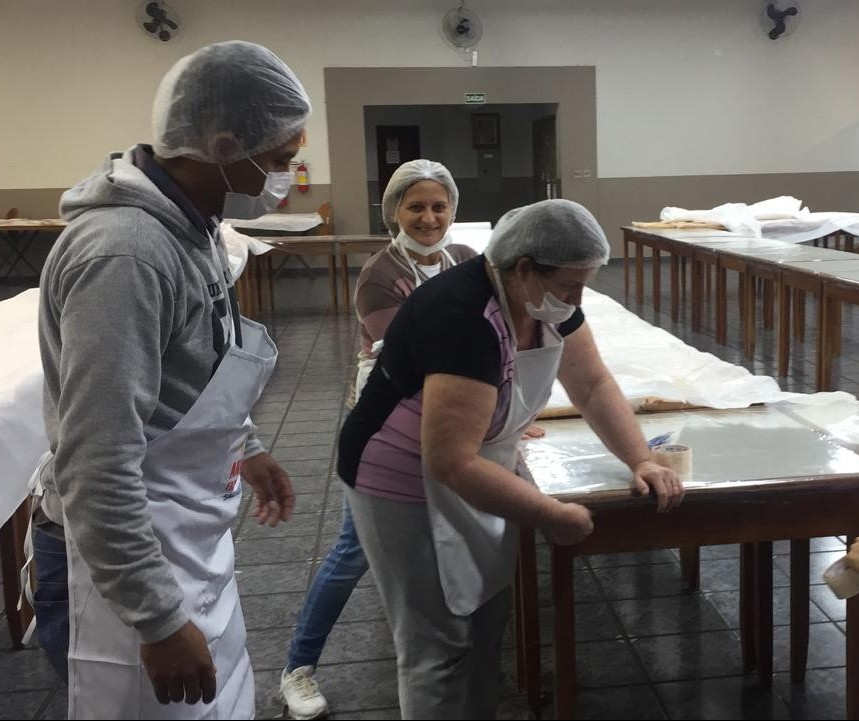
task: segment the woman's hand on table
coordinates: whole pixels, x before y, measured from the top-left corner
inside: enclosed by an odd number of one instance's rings
[[[546,433],[545,429],[543,427],[533,424],[529,425],[523,433],[522,439],[525,440],[540,438],[544,437]]]
[[[845,560],[848,566],[859,572],[859,539],[856,539],[851,545],[849,549]]]
[[[685,492],[682,482],[675,471],[660,465],[650,459],[639,463],[635,467],[634,472],[633,487],[636,492],[642,495],[648,495],[655,493],[657,501],[657,511],[661,513],[667,512],[675,508],[682,502]]]

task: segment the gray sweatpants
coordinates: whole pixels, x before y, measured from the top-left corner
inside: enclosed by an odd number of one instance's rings
[[[451,614],[445,602],[439,576],[426,504],[400,502],[369,495],[347,488],[346,492],[359,538],[375,577],[397,652],[400,711],[403,719],[494,719],[497,707],[502,637],[511,612],[512,594],[508,586],[469,616]]]

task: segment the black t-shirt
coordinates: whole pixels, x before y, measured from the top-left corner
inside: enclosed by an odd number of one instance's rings
[[[355,407],[344,422],[339,441],[338,474],[347,484],[363,486],[365,474],[368,487],[392,485],[379,477],[420,476],[420,408],[424,379],[428,374],[441,373],[463,376],[487,383],[499,389],[499,402],[490,429],[489,438],[500,430],[508,408],[509,396],[505,391],[511,379],[516,349],[502,314],[486,269],[484,256],[480,255],[443,272],[420,286],[406,299],[389,325],[384,338],[384,346]],[[556,328],[562,336],[569,335],[584,323],[583,311],[578,308],[572,317]],[[363,474],[362,463],[372,466]]]

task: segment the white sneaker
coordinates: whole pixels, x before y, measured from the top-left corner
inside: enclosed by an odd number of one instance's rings
[[[314,668],[310,666],[301,666],[288,673],[285,669],[282,673],[280,684],[280,695],[287,707],[291,718],[303,721],[318,718],[328,713],[328,705],[326,700],[319,690],[318,684],[313,677]]]

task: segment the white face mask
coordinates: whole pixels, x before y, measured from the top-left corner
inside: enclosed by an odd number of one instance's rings
[[[452,239],[447,232],[443,238],[436,243],[430,246],[423,245],[414,239],[402,230],[398,234],[393,242],[403,251],[407,249],[423,256],[428,256],[440,251],[451,243]]]
[[[294,176],[293,172],[272,172],[266,173],[253,159],[248,158],[265,176],[265,183],[259,195],[255,196],[233,192],[230,184],[221,166],[219,165],[220,172],[229,190],[225,195],[222,214],[223,218],[243,219],[247,220],[257,218],[265,214],[276,210],[280,202],[287,196]]]
[[[543,298],[541,306],[539,308],[533,305],[530,300],[526,300],[525,307],[526,312],[533,318],[542,322],[555,325],[562,323],[570,318],[577,309],[577,306],[567,304],[559,300],[551,293],[543,289]]]

